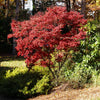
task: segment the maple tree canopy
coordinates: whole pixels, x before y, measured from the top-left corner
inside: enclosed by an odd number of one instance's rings
[[[71,49],[75,50],[78,45],[79,47],[80,41],[80,40],[85,38],[86,36],[86,32],[84,28],[81,27],[87,23],[87,22],[80,13],[73,11],[68,12],[66,11],[66,7],[60,7],[56,6],[54,7],[50,7],[44,12],[46,13],[40,12],[30,18],[30,20],[25,21],[21,22],[13,20],[12,21],[11,26],[13,33],[8,35],[8,38],[15,37],[16,39],[17,44],[16,49],[18,51],[18,55],[23,56],[26,60],[26,62],[28,66],[32,64],[32,65],[36,64],[37,61],[41,60],[40,63],[42,65],[47,65],[45,66],[53,65],[53,62],[50,61],[51,57],[51,54],[55,51],[59,51],[64,50],[65,52],[69,50],[67,49]],[[63,53],[61,53],[56,57],[59,57],[55,60],[59,62],[61,61],[64,55]]]

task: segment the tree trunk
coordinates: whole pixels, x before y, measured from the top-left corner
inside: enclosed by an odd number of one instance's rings
[[[23,0],[23,11],[25,8],[25,0]]]
[[[100,17],[99,19],[100,15],[100,11],[98,10],[97,9],[96,14],[97,18],[96,18],[99,23],[100,21]]]
[[[18,20],[19,12],[19,0],[15,0],[16,2],[16,15],[15,19]]]
[[[44,11],[45,9],[44,4],[44,0],[41,0],[42,3],[41,4],[40,11]]]
[[[70,5],[70,0],[66,0],[65,2],[66,4],[66,8],[69,13],[71,8]]]
[[[18,20],[19,12],[19,0],[15,0],[16,6],[16,13],[15,20]],[[15,43],[16,38],[13,38],[13,52],[12,50],[13,55],[16,55],[16,51],[15,46],[16,48],[16,41]]]
[[[36,7],[35,0],[32,0],[33,4],[32,16],[33,15],[36,13]]]
[[[5,8],[6,6],[5,11],[5,17],[8,17],[9,11],[9,0],[5,0]]]
[[[86,0],[82,0],[81,3],[81,14],[85,15],[84,16],[85,19],[86,17]]]
[[[72,9],[75,10],[75,4],[76,0],[73,0]]]

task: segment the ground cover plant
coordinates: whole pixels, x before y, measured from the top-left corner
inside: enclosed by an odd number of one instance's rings
[[[80,13],[73,11],[68,12],[66,11],[66,7],[59,7],[55,6],[55,7],[48,8],[45,13],[41,13],[41,12],[38,13],[32,17],[28,21],[18,22],[14,20],[12,21],[11,25],[13,33],[13,34],[8,35],[8,38],[15,37],[16,39],[17,44],[16,48],[18,52],[18,55],[23,56],[26,60],[27,67],[30,69],[35,65],[37,64],[39,65],[48,67],[53,77],[57,79],[58,77],[58,75],[63,65],[66,61],[68,57],[68,53],[70,50],[74,50],[74,52],[79,45],[80,44],[80,40],[85,38],[86,36],[86,32],[84,27],[83,29],[83,24],[84,26],[87,22],[83,17],[83,15],[80,15]],[[70,56],[69,56],[70,58],[72,57]],[[53,57],[53,61],[52,59]]]
[[[34,67],[34,70],[31,70],[29,73],[28,70],[26,67],[25,60],[21,58],[19,58],[7,56],[4,57],[0,56],[0,59],[2,59],[0,66],[0,94],[5,96],[9,96],[14,98],[18,97],[16,98],[26,98],[39,95],[42,94],[47,94],[51,88],[53,86],[49,85],[51,84],[50,79],[48,74],[48,70],[45,68],[37,66]]]

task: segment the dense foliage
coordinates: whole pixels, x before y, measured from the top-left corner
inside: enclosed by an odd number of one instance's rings
[[[60,70],[64,62],[66,61],[67,57],[67,52],[70,49],[76,50],[76,47],[80,44],[80,40],[85,38],[86,34],[85,30],[86,29],[81,27],[86,24],[87,20],[83,19],[83,15],[81,15],[77,12],[72,12],[74,11],[68,12],[67,12],[65,7],[58,7],[56,6],[52,8],[48,8],[46,12],[44,13],[39,13],[34,16],[29,19],[31,20],[21,22],[17,22],[14,20],[12,21],[11,26],[14,33],[8,35],[8,38],[15,37],[16,39],[17,44],[16,48],[18,52],[18,55],[24,56],[24,57],[29,68],[33,67],[31,66],[36,64],[37,60],[39,64],[45,66],[49,67],[49,69],[52,73],[51,67],[55,67],[54,63],[56,62],[51,61],[52,55],[51,55],[52,53],[55,57],[55,61],[58,62],[59,70]],[[63,50],[65,51],[62,51]]]
[[[90,67],[97,70],[100,69],[100,62],[99,64],[100,60],[99,57],[100,59],[100,50],[99,52],[100,48],[100,31],[98,31],[100,28],[98,27],[97,29],[97,25],[98,25],[100,24],[95,25],[97,24],[92,23],[94,22],[89,22],[86,26],[88,30],[87,33],[87,38],[83,41],[81,41],[81,44],[79,48],[80,50],[80,52],[76,54],[77,56],[76,57],[80,57],[80,58],[78,61],[77,58],[76,59],[76,65],[80,67],[81,66],[82,68],[82,66],[86,67]]]
[[[88,31],[87,29],[87,38],[84,40],[82,40],[77,52],[73,53],[73,60],[74,64],[70,64],[70,69],[68,69],[68,64],[66,64],[64,65],[65,71],[64,70],[65,74],[66,80],[70,83],[68,84],[74,88],[78,88],[80,87],[82,88],[86,86],[86,84],[92,83],[96,85],[95,86],[97,85],[100,77],[99,78],[100,72],[100,24],[95,21],[91,21],[93,22],[88,22],[88,24],[84,27],[87,27]]]
[[[44,69],[37,68],[39,67],[37,66],[38,67],[33,70],[35,71],[28,72],[27,68],[23,68],[23,67],[18,68],[4,67],[0,69],[0,94],[3,95],[14,97],[14,98],[19,97],[25,98],[39,95],[40,94],[47,94],[51,88],[53,86],[49,85],[51,84],[49,77],[49,75],[47,75],[47,71]]]

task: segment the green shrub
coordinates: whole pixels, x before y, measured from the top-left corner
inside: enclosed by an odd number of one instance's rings
[[[76,66],[89,67],[93,68],[94,69],[99,70],[100,68],[100,58],[99,60],[100,56],[100,29],[98,32],[96,25],[97,24],[93,24],[92,21],[90,24],[89,22],[86,26],[88,29],[87,33],[87,37],[86,40],[82,41],[81,40],[81,44],[79,49],[80,51],[76,54],[75,58],[76,57],[75,63],[76,61]]]
[[[41,72],[41,73],[38,71],[33,71],[33,70],[29,72],[28,73],[28,69],[26,68],[14,68],[16,69],[6,71],[5,75],[2,79],[1,77],[0,84],[0,93],[1,93],[8,96],[21,97],[30,97],[35,96],[39,94],[47,94],[48,92],[51,88],[50,82],[49,75],[48,76],[45,74]]]
[[[74,88],[84,88],[86,83],[89,83],[87,84],[92,83],[92,72],[91,68],[81,67],[83,68],[81,68],[77,66],[78,67],[75,67],[74,71],[70,70],[65,72],[65,75],[66,79],[71,87]]]
[[[64,65],[64,71],[66,80],[70,83],[68,84],[74,88],[78,88],[82,87],[81,88],[85,87],[85,84],[93,83],[94,84],[98,84],[97,80],[98,82],[100,79],[98,78],[99,76],[99,74],[98,74],[100,71],[99,72],[100,66],[100,27],[98,27],[97,28],[98,23],[93,22],[89,22],[85,27],[87,27],[88,31],[87,29],[87,37],[86,39],[81,41],[81,44],[77,52],[73,53],[73,59],[72,59],[74,63],[74,64],[69,62]],[[67,65],[70,64],[70,66]],[[99,30],[97,29],[99,28]]]
[[[49,90],[51,87],[49,83],[50,83],[49,76],[44,75],[41,80],[38,80],[36,84],[37,85],[33,85],[35,86],[29,89],[31,90],[28,90],[30,86],[30,84],[33,84],[32,81],[28,82],[26,87],[23,88],[25,89],[19,90],[25,95],[29,94],[27,95],[39,94],[47,94]]]

